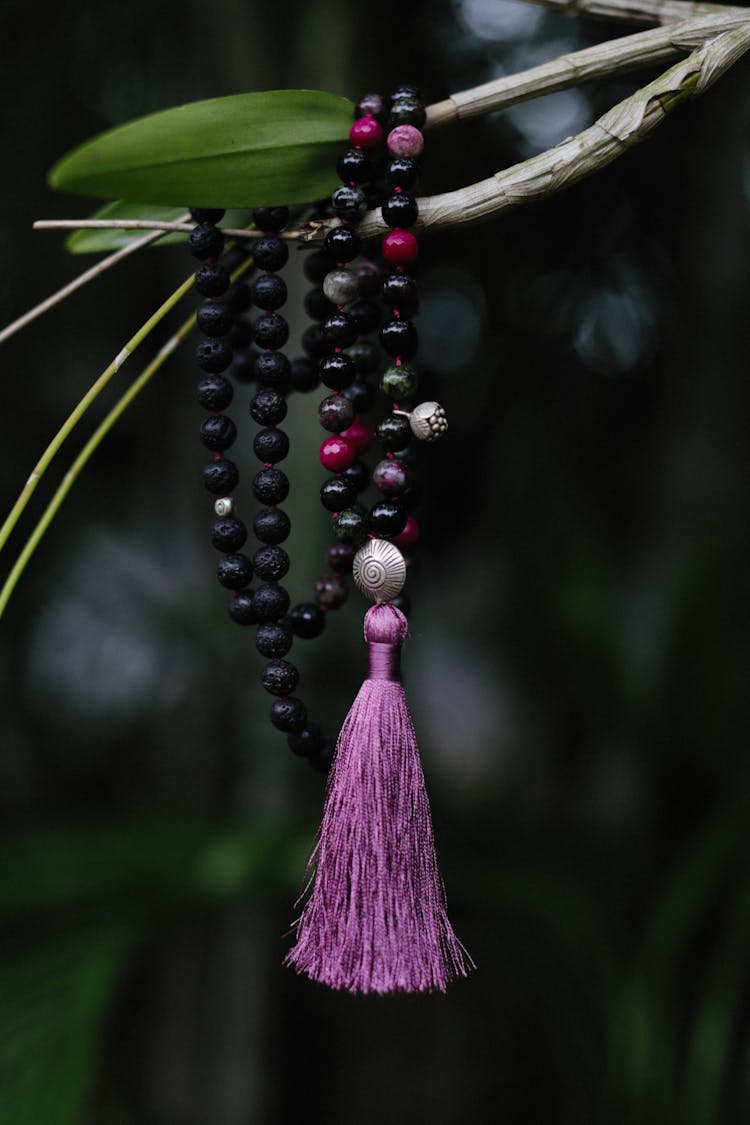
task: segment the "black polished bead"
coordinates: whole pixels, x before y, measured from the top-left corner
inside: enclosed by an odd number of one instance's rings
[[[416,328],[412,321],[405,319],[395,319],[385,323],[380,332],[380,339],[383,347],[392,357],[410,358],[416,353],[418,345],[418,336]]]
[[[275,545],[282,543],[287,539],[291,529],[291,522],[286,512],[276,507],[269,507],[259,512],[254,519],[254,532],[256,537],[261,543]]]
[[[302,336],[302,346],[307,355],[314,359],[319,360],[332,351],[332,345],[322,325],[314,324],[308,327],[304,332]]]
[[[331,609],[340,608],[346,601],[348,594],[348,590],[345,582],[341,575],[336,574],[322,576],[315,584],[314,593],[319,605]]]
[[[283,306],[287,299],[287,286],[281,277],[273,273],[262,273],[254,280],[251,287],[252,300],[259,309],[269,311],[276,310]]]
[[[389,600],[389,604],[400,610],[407,618],[411,611],[411,602],[409,598],[404,592]]]
[[[255,266],[262,270],[272,272],[279,270],[288,262],[289,252],[288,246],[284,240],[274,235],[269,235],[254,239],[253,254]]]
[[[222,302],[210,299],[202,303],[197,310],[196,317],[198,328],[206,335],[212,337],[219,337],[225,335],[233,323],[233,315],[230,309]]]
[[[291,365],[286,355],[280,352],[262,352],[256,356],[254,366],[255,377],[259,385],[273,388],[284,394],[289,390],[291,383]]]
[[[217,568],[217,577],[220,584],[232,590],[241,590],[249,584],[253,575],[252,563],[244,554],[227,554],[227,555],[219,561]]]
[[[309,722],[297,733],[289,733],[287,742],[292,752],[296,755],[303,757],[308,757],[321,753],[326,746],[326,739],[320,727],[315,722]]]
[[[387,307],[398,311],[404,316],[411,316],[418,310],[419,304],[418,288],[414,279],[406,274],[392,273],[384,280],[382,290],[382,298]]]
[[[284,346],[289,336],[289,329],[287,321],[280,314],[273,312],[263,314],[256,319],[253,326],[253,337],[256,344],[260,347],[276,350]]]
[[[356,269],[356,274],[359,286],[360,296],[364,298],[377,296],[380,292],[382,277],[382,273],[379,266],[373,261],[366,259],[359,264]]]
[[[270,716],[272,724],[278,729],[287,733],[301,731],[307,722],[307,710],[302,701],[295,697],[290,696],[276,701],[271,705]]]
[[[330,512],[339,512],[343,509],[348,508],[356,501],[357,492],[353,485],[341,477],[331,477],[322,484],[320,492],[322,505]]]
[[[394,89],[390,95],[391,103],[404,98],[415,98],[421,101],[421,95],[420,91],[415,85],[408,83],[403,83]]]
[[[289,451],[289,439],[285,432],[274,427],[269,427],[256,432],[253,443],[254,453],[260,461],[273,465],[285,459]]]
[[[365,516],[355,508],[347,508],[335,515],[333,519],[333,530],[337,538],[346,543],[353,545],[359,545],[366,537],[367,525]]]
[[[203,467],[202,474],[204,485],[207,491],[213,495],[224,496],[232,492],[237,486],[239,479],[239,474],[236,466],[231,460],[221,457],[217,457]]]
[[[274,621],[284,617],[289,608],[290,600],[288,590],[274,582],[263,584],[256,589],[253,596],[253,604],[258,621]]]
[[[270,207],[259,207],[253,209],[253,221],[257,229],[266,232],[277,232],[283,229],[287,224],[289,220],[289,209],[285,206],[274,206]]]
[[[333,264],[328,254],[321,250],[305,254],[303,269],[306,278],[313,283],[320,284],[332,267]]]
[[[411,125],[419,129],[423,128],[426,118],[426,112],[423,104],[418,98],[407,96],[402,96],[392,102],[388,123],[389,130],[402,125]]]
[[[305,311],[313,320],[323,321],[336,311],[336,307],[325,295],[321,287],[315,287],[306,294],[304,302]]]
[[[244,590],[235,594],[230,600],[228,604],[228,611],[230,616],[235,623],[242,625],[253,625],[257,624],[257,620],[253,606],[253,598],[252,591],[248,590]]]
[[[355,110],[355,120],[365,116],[373,116],[382,124],[385,122],[388,111],[388,103],[384,97],[378,93],[368,93],[361,98],[356,105]]]
[[[225,214],[224,209],[212,208],[189,208],[189,212],[191,217],[194,222],[214,225],[221,221]]]
[[[312,639],[320,635],[324,630],[326,618],[324,612],[315,603],[299,603],[292,611],[290,617],[292,628],[295,634],[302,639]]]
[[[357,328],[354,322],[346,313],[336,312],[327,319],[323,327],[326,337],[331,345],[345,348],[351,346],[357,338],[358,334]]]
[[[230,277],[228,272],[222,264],[212,262],[202,265],[195,275],[195,288],[203,295],[209,297],[218,297],[225,293],[229,287]]]
[[[409,445],[412,435],[408,418],[402,415],[390,414],[379,422],[375,431],[375,437],[386,452],[396,452],[404,449]]]
[[[285,550],[279,546],[272,545],[259,547],[255,553],[252,561],[255,574],[264,581],[275,582],[283,578],[289,570],[290,560]]]
[[[343,182],[350,185],[359,185],[369,182],[373,177],[373,166],[366,152],[361,149],[354,148],[346,150],[339,158],[337,162],[337,172]]]
[[[220,373],[224,371],[230,366],[233,356],[232,348],[226,341],[219,339],[208,339],[200,342],[196,347],[195,358],[198,365],[201,369],[209,373]]]
[[[335,190],[331,197],[331,204],[335,214],[341,218],[354,221],[360,218],[365,212],[367,204],[364,192],[357,186],[352,187],[344,185]]]
[[[342,475],[346,482],[352,486],[358,494],[365,490],[369,485],[371,477],[370,470],[366,463],[360,460],[356,460],[349,466],[343,470]]]
[[[226,336],[227,342],[235,349],[245,349],[252,341],[252,322],[245,317],[236,317],[231,327]]]
[[[404,529],[407,518],[406,509],[400,504],[386,499],[375,504],[371,509],[367,521],[369,530],[377,535],[388,537],[397,535]]]
[[[207,375],[198,382],[197,394],[200,405],[207,409],[217,411],[226,409],[232,402],[234,391],[231,383],[224,377],[220,375]]]
[[[376,395],[375,388],[369,384],[360,379],[356,379],[353,383],[342,391],[345,396],[351,400],[355,408],[356,413],[360,415],[367,413],[372,407],[374,403]]]
[[[281,621],[263,623],[258,626],[256,637],[256,647],[261,654],[268,658],[280,658],[286,655],[292,646],[293,638],[291,627],[287,619],[282,619]]]
[[[319,377],[317,364],[305,356],[299,356],[292,360],[291,367],[291,388],[296,391],[307,392],[314,390],[319,386]]]
[[[418,215],[418,206],[416,200],[410,195],[403,192],[391,195],[382,205],[381,212],[383,220],[390,228],[409,228],[416,222]]]
[[[332,259],[338,262],[348,263],[357,257],[361,249],[361,242],[358,236],[350,227],[341,225],[332,229],[326,234],[324,244]]]
[[[327,387],[334,390],[341,390],[351,385],[356,376],[356,367],[351,358],[345,352],[333,352],[323,358],[319,370],[320,381]]]
[[[282,660],[269,662],[265,667],[262,678],[262,684],[266,691],[276,696],[288,696],[295,690],[299,681],[299,674],[297,668],[289,662]]]
[[[345,352],[353,361],[359,374],[364,375],[372,374],[377,370],[380,360],[380,352],[377,346],[371,340],[359,339]]]
[[[359,300],[347,306],[347,314],[355,324],[359,335],[365,335],[373,331],[379,326],[381,318],[381,311],[375,302],[367,300]]]
[[[205,447],[211,450],[220,452],[229,449],[236,439],[237,433],[235,424],[228,416],[221,414],[209,416],[201,421],[199,429],[201,441]]]
[[[351,425],[355,417],[355,411],[352,403],[342,395],[334,394],[322,400],[319,407],[318,414],[321,426],[329,432],[340,433]]]
[[[274,426],[283,421],[287,413],[287,404],[284,395],[275,388],[263,386],[257,393],[250,404],[250,414],[255,422],[263,426]]]
[[[224,245],[224,236],[220,230],[211,225],[198,225],[190,233],[188,239],[188,246],[191,254],[200,260],[216,259],[221,255]]]
[[[284,472],[276,468],[266,467],[258,472],[254,478],[251,486],[253,494],[261,503],[273,505],[283,502],[289,492],[289,480]]]
[[[417,182],[419,170],[417,162],[411,157],[402,156],[392,159],[386,170],[386,180],[391,188],[400,187],[406,190],[411,189]]]
[[[218,550],[229,553],[234,553],[240,550],[247,538],[247,529],[244,523],[235,517],[229,517],[219,518],[213,523],[210,534],[212,545]]]
[[[328,561],[330,569],[337,574],[346,574],[351,573],[354,559],[356,552],[353,546],[341,542],[332,545],[328,551]]]

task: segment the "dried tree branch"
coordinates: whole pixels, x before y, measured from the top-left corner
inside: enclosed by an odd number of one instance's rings
[[[650,24],[667,24],[681,21],[696,16],[725,13],[729,11],[744,11],[741,7],[706,3],[695,3],[688,0],[524,0],[524,2],[536,4],[560,11],[573,17],[586,16],[602,19]]]
[[[143,230],[160,232],[154,237],[160,237],[164,232],[191,233],[195,227],[194,223],[178,221],[134,220],[107,220],[85,219],[78,220],[57,219],[53,220],[38,220],[33,223],[33,230],[73,230],[77,229],[128,230]],[[252,229],[220,227],[221,232],[228,237],[242,239],[253,239],[263,236],[263,231]],[[301,231],[290,230],[281,232],[280,237],[294,240],[301,237]]]

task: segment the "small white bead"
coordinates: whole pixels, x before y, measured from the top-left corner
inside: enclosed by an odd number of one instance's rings
[[[327,299],[337,305],[346,305],[356,300],[359,294],[359,283],[355,274],[348,269],[334,269],[327,274],[323,282],[323,291]]]
[[[233,510],[233,500],[229,497],[223,497],[225,498],[220,498],[215,501],[214,508],[216,515],[220,517],[226,517],[232,514]]]

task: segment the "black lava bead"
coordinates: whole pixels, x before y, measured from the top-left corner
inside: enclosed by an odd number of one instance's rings
[[[208,339],[200,342],[197,346],[195,352],[196,363],[204,371],[210,373],[220,373],[224,371],[230,366],[233,356],[232,348],[226,341],[219,339]]]
[[[388,111],[388,104],[385,98],[379,93],[368,93],[360,99],[355,108],[355,120],[365,116],[372,116],[382,124],[385,122]]]
[[[303,757],[308,757],[321,753],[325,747],[326,743],[325,737],[320,727],[315,722],[308,722],[299,732],[288,734],[288,745],[294,754]]]
[[[189,208],[189,212],[191,217],[194,222],[214,225],[221,221],[225,214],[224,209],[212,208]]]
[[[348,263],[357,257],[361,249],[361,243],[359,238],[349,226],[340,226],[332,229],[326,234],[324,244],[332,259],[338,262]]]
[[[289,651],[293,642],[293,634],[288,620],[282,619],[281,621],[263,623],[258,626],[256,637],[256,647],[261,654],[270,659],[284,657]]]
[[[343,396],[337,394],[326,397],[320,404],[318,414],[321,426],[329,432],[339,433],[346,429],[353,423],[355,416],[353,404]]]
[[[232,325],[233,315],[230,309],[222,302],[209,299],[202,303],[197,310],[196,319],[199,328],[206,336],[215,337],[224,336]]]
[[[283,229],[287,224],[289,220],[289,209],[285,206],[275,206],[271,207],[260,207],[253,209],[253,222],[258,230],[271,232],[277,232]]]
[[[252,482],[252,492],[256,499],[265,504],[273,505],[283,502],[289,492],[289,481],[284,472],[278,469],[266,467],[258,472]]]
[[[211,529],[211,541],[214,547],[222,552],[233,553],[239,551],[247,539],[247,529],[244,523],[235,517],[224,517],[215,521]]]
[[[221,585],[232,590],[241,590],[250,583],[253,575],[252,565],[249,559],[243,554],[228,554],[219,561],[217,568],[217,578]]]
[[[212,263],[203,264],[195,274],[195,288],[203,295],[209,297],[218,297],[225,293],[229,287],[230,281],[229,273],[222,264]]]
[[[381,212],[383,220],[390,228],[408,228],[416,222],[418,215],[418,206],[415,199],[404,192],[391,195],[382,205]]]
[[[235,623],[243,625],[253,625],[257,624],[257,619],[253,608],[252,591],[247,590],[239,592],[233,596],[228,605],[228,611],[230,616]]]
[[[289,336],[289,329],[287,321],[280,314],[273,312],[263,314],[256,319],[253,326],[253,338],[258,347],[276,350],[284,346]]]
[[[380,325],[381,311],[376,303],[366,300],[359,300],[347,306],[347,314],[355,324],[358,334],[364,335],[373,331]]]
[[[328,561],[330,569],[337,574],[346,574],[351,573],[354,559],[356,552],[353,546],[343,543],[336,543],[331,546],[328,551]]]
[[[211,225],[198,225],[190,233],[188,239],[188,246],[191,254],[199,260],[216,259],[221,255],[224,245],[224,236],[220,230]]]
[[[271,706],[270,715],[272,724],[278,729],[287,733],[297,732],[303,729],[307,721],[307,710],[302,701],[295,697],[290,696],[286,698],[276,700]]]
[[[334,533],[338,539],[351,545],[358,545],[366,538],[367,525],[365,516],[355,508],[347,508],[335,515],[333,521],[333,527]]]
[[[411,358],[417,352],[418,342],[418,336],[416,328],[411,320],[395,319],[385,323],[380,332],[380,339],[384,349],[393,357]]]
[[[255,553],[252,561],[255,574],[265,581],[276,582],[285,576],[289,569],[290,562],[289,557],[285,550],[278,545],[261,546]]]
[[[202,474],[204,485],[207,491],[213,495],[226,496],[236,488],[239,480],[239,475],[236,465],[230,460],[218,456],[203,467]]]
[[[199,428],[201,441],[206,448],[216,451],[223,451],[229,448],[236,439],[237,433],[235,424],[228,416],[221,414],[215,414],[203,419]]]
[[[336,574],[322,576],[315,584],[314,593],[319,605],[331,609],[340,608],[346,601],[348,594],[348,590],[345,582],[341,575]]]
[[[256,589],[253,596],[253,605],[258,621],[276,621],[283,617],[289,609],[290,599],[288,592],[284,587],[274,583],[266,583]]]
[[[287,287],[283,279],[275,273],[263,273],[253,281],[251,288],[252,300],[259,309],[272,311],[282,307],[287,298]]]
[[[262,387],[255,396],[250,405],[250,414],[254,421],[260,425],[267,426],[274,426],[283,421],[287,413],[287,404],[284,395],[275,388],[267,387]]]
[[[255,436],[253,444],[254,453],[259,460],[265,463],[276,464],[287,456],[289,449],[289,439],[285,432],[276,428],[267,428],[259,431]]]
[[[272,545],[278,545],[287,539],[291,529],[291,522],[287,514],[282,509],[271,507],[263,510],[255,516],[253,527],[256,538],[262,543]]]
[[[322,325],[314,324],[308,327],[304,332],[302,336],[302,346],[307,355],[314,359],[320,360],[332,350],[332,345]]]
[[[317,365],[308,358],[303,356],[292,359],[291,368],[291,389],[302,392],[308,392],[317,388],[320,382]]]
[[[308,316],[317,321],[323,321],[333,314],[336,310],[336,306],[326,297],[321,287],[316,287],[308,291],[305,297],[304,304],[305,310]]]
[[[396,452],[406,449],[411,440],[412,434],[408,418],[402,415],[390,414],[383,419],[377,426],[375,432],[376,439],[386,452]]]
[[[259,385],[273,388],[284,394],[289,390],[291,383],[291,366],[287,356],[279,352],[262,352],[256,356],[254,366],[255,376]]]
[[[349,466],[343,470],[342,475],[344,480],[354,488],[357,493],[364,491],[369,485],[371,477],[370,470],[366,463],[360,460],[356,460]]]
[[[304,260],[303,270],[307,279],[313,283],[320,284],[331,269],[333,264],[329,256],[322,249],[311,253],[307,253]]]
[[[402,125],[411,125],[420,130],[424,124],[426,119],[425,108],[421,101],[414,97],[402,96],[392,102],[388,123],[389,130]]]
[[[360,379],[356,379],[353,383],[342,391],[345,396],[351,400],[355,408],[355,412],[360,415],[364,414],[371,410],[375,400],[376,394],[374,387]]]
[[[262,683],[265,690],[276,696],[286,696],[291,694],[295,689],[299,681],[299,674],[297,668],[292,664],[283,660],[269,662],[265,667],[262,678]]]
[[[231,404],[234,393],[232,385],[227,379],[220,375],[207,375],[198,382],[197,392],[199,404],[209,410],[218,411],[224,410]]]
[[[302,639],[313,639],[321,634],[325,626],[325,613],[315,603],[299,603],[292,611],[290,616],[292,628],[295,634]]]
[[[322,484],[320,493],[323,506],[329,511],[338,512],[351,506],[356,500],[357,492],[353,485],[341,477],[331,477]]]
[[[358,334],[357,327],[353,320],[344,312],[336,312],[325,321],[324,330],[326,337],[331,345],[345,348],[351,346],[357,338]]]
[[[358,187],[342,186],[334,191],[331,197],[332,208],[337,216],[350,220],[356,220],[364,214],[367,204],[364,192]]]
[[[356,367],[351,357],[343,352],[334,352],[324,357],[320,365],[319,373],[320,381],[327,387],[334,390],[341,390],[351,385],[356,376]]]
[[[385,500],[377,503],[371,508],[367,521],[370,531],[378,535],[386,537],[398,535],[405,527],[407,516],[406,509],[401,505],[392,501]]]
[[[382,294],[383,302],[390,308],[398,311],[405,316],[411,316],[416,312],[419,306],[419,301],[417,285],[413,278],[406,274],[392,273],[383,281]]]
[[[359,374],[365,375],[372,374],[377,370],[380,360],[380,352],[376,345],[370,340],[358,340],[345,352],[353,361]]]
[[[282,268],[288,260],[289,254],[288,246],[284,240],[274,235],[260,237],[254,241],[253,254],[255,265],[261,270],[273,272]]]

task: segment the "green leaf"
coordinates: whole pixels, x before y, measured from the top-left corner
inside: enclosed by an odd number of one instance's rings
[[[117,250],[143,237],[146,232],[142,230],[92,229],[82,229],[69,235],[65,243],[67,249],[75,254],[110,252]],[[187,212],[185,207],[168,207],[149,204],[133,203],[120,200],[108,203],[91,215],[90,219],[145,220],[172,222],[177,221]],[[249,209],[228,210],[220,225],[224,227],[239,228],[247,226],[250,220]],[[166,234],[152,245],[159,247],[184,242],[188,235],[181,233]]]
[[[191,103],[129,122],[82,144],[60,160],[49,173],[49,183],[54,189],[133,202],[172,206],[233,207],[304,203],[326,196],[336,185],[335,163],[342,142],[346,139],[352,118],[352,102],[342,97],[319,91],[289,90],[250,93]]]

